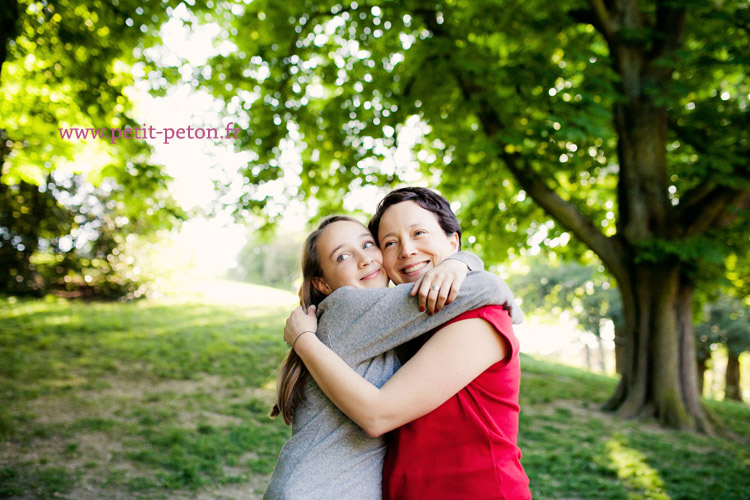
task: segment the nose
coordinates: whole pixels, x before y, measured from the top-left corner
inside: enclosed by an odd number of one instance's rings
[[[371,264],[373,262],[373,258],[369,255],[363,252],[360,252],[359,257],[359,266],[360,268],[364,268]]]
[[[415,247],[411,241],[407,239],[401,241],[399,252],[399,258],[407,258],[412,255],[416,253]]]

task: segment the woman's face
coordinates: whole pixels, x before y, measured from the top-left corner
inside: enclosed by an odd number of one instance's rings
[[[392,206],[385,211],[379,224],[379,236],[385,270],[392,281],[397,284],[413,282],[430,269],[438,265],[448,256],[458,251],[459,247],[458,234],[446,235],[440,226],[437,217],[434,213],[423,208],[413,201],[405,201]]]
[[[369,230],[359,223],[348,221],[337,221],[325,227],[318,239],[317,246],[323,272],[323,278],[314,278],[313,285],[324,294],[329,294],[343,286],[351,286],[361,288],[369,288],[386,287],[388,283],[388,278],[383,268],[383,256]]]

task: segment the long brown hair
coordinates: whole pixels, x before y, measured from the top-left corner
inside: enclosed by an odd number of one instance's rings
[[[277,380],[277,401],[270,413],[271,418],[280,414],[287,425],[291,424],[294,419],[294,411],[299,404],[304,401],[304,383],[308,375],[308,371],[301,359],[294,350],[290,350],[282,363]],[[299,291],[300,303],[305,309],[311,305],[317,306],[327,296],[313,286],[313,279],[318,278],[323,278],[323,273],[317,246],[317,242],[325,227],[335,222],[342,221],[354,222],[360,224],[357,220],[347,216],[334,215],[324,218],[315,230],[308,236],[304,244],[302,254],[302,283]]]

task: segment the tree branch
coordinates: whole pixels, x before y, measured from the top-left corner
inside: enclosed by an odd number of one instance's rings
[[[653,60],[662,56],[679,48],[681,44],[682,35],[686,17],[686,7],[675,7],[673,2],[666,2],[662,0],[657,7],[655,32],[658,34],[655,37],[655,43],[649,55],[649,59]]]
[[[734,202],[728,205],[736,210],[727,210],[717,218],[714,224],[715,227],[723,228],[731,224],[738,215],[738,212],[750,208],[750,191],[745,191]]]
[[[747,189],[739,189],[717,184],[712,181],[706,181],[680,197],[680,203],[677,207],[677,220],[681,223],[674,227],[675,232],[683,232],[687,236],[695,236],[718,224],[722,227],[728,224],[734,217],[730,217],[725,210],[730,206],[739,204],[742,209],[742,203],[747,203],[748,193]],[[697,152],[702,155],[710,155],[711,151],[707,145],[710,141],[704,131],[694,131],[680,126],[674,121],[670,120],[670,128],[676,133],[679,140],[689,145]]]
[[[531,169],[521,167],[518,163],[518,155],[502,153],[501,156],[507,166],[530,197],[542,208],[563,226],[575,235],[599,256],[617,280],[621,282],[627,279],[627,270],[624,257],[624,250],[619,239],[615,237],[607,237],[572,203],[562,198],[552,189],[535,173]]]
[[[675,225],[674,231],[684,237],[691,237],[696,236],[711,228],[719,226],[723,227],[729,224],[734,218],[727,213],[727,209],[731,206],[737,206],[744,209],[750,202],[750,194],[747,190],[737,189],[720,185],[707,192],[696,190],[694,198],[688,201],[688,205],[680,211],[680,224]]]
[[[603,0],[589,0],[589,4],[593,10],[596,20],[593,24],[599,29],[607,41],[610,43],[615,39],[617,29],[609,11]]]
[[[530,168],[525,168],[519,165],[519,155],[505,152],[504,144],[498,144],[500,157],[526,192],[539,206],[582,241],[598,255],[616,278],[620,281],[627,279],[627,270],[624,257],[624,250],[618,238],[605,236],[574,204],[562,198],[552,189]],[[489,103],[479,98],[476,113],[487,136],[495,140],[496,134],[504,129],[502,122]],[[462,74],[454,74],[465,100],[471,103],[473,96],[482,94],[481,89],[475,84],[468,83]]]
[[[456,70],[457,65],[451,65],[452,72],[464,100],[468,103],[476,103],[475,110],[486,136],[498,143],[498,154],[526,192],[539,206],[582,241],[599,256],[618,281],[623,282],[627,281],[627,269],[625,264],[624,249],[618,237],[607,237],[571,202],[563,199],[552,189],[530,168],[520,167],[517,154],[505,152],[504,144],[498,142],[497,134],[504,130],[504,126],[491,104],[482,97],[487,94],[486,90],[468,75]],[[446,36],[445,28],[437,23],[432,15],[427,12],[420,12],[421,17],[434,36]]]
[[[679,213],[679,217],[682,218],[687,211],[696,210],[695,207],[703,203],[707,197],[709,197],[716,187],[716,183],[705,182],[688,191],[684,194],[680,196],[680,202],[677,208]]]

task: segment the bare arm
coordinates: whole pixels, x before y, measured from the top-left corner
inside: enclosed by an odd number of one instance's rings
[[[297,339],[296,350],[319,386],[335,405],[374,438],[428,413],[449,399],[490,366],[506,357],[511,350],[506,342],[489,323],[482,319],[472,318],[447,325],[430,338],[411,360],[379,389],[362,377],[313,335],[303,335]],[[471,334],[471,341],[467,341],[466,334]]]

